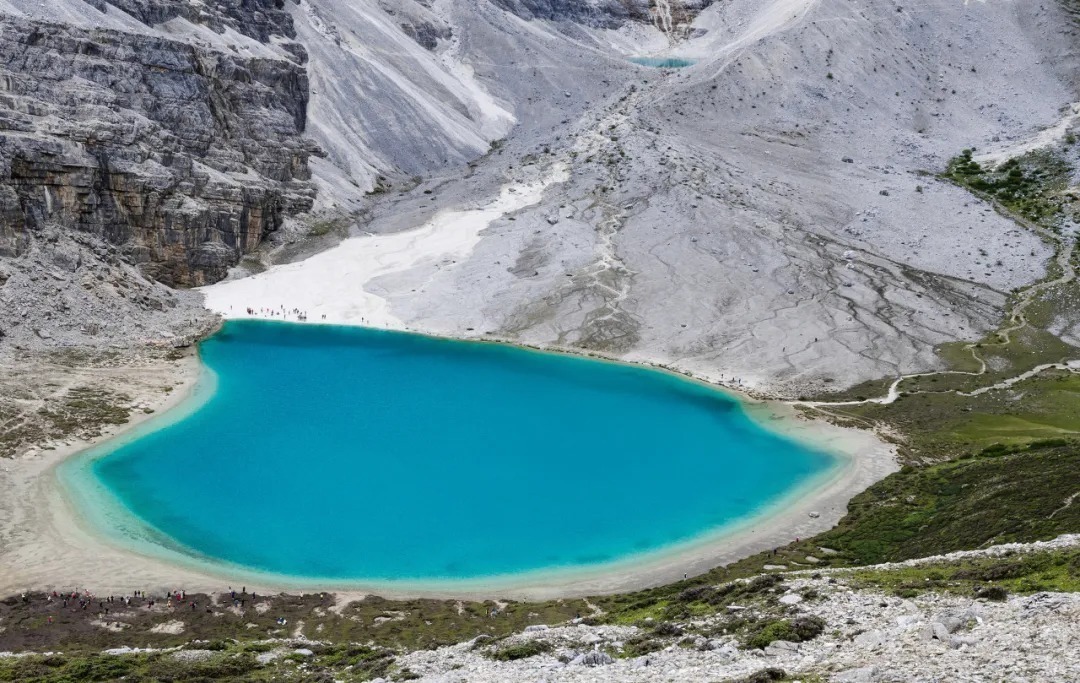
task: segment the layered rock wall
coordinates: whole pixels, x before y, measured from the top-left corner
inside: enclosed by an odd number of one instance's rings
[[[149,26],[160,24],[176,18],[183,18],[193,23],[207,26],[220,34],[226,27],[265,43],[274,35],[282,35],[290,38],[294,37],[291,18],[286,8],[286,0],[233,0],[226,2],[205,3],[200,0],[84,0],[106,14],[112,6],[123,11]]]
[[[712,0],[491,0],[495,4],[526,19],[538,18],[553,21],[569,21],[599,28],[617,28],[628,21],[653,22],[662,27],[688,23],[702,9],[712,4]]]
[[[95,234],[122,248],[123,253],[148,276],[174,286],[194,286],[221,279],[231,265],[281,225],[286,216],[310,209],[313,197],[307,160],[314,147],[303,139],[308,95],[307,77],[301,60],[245,56],[162,37],[74,27],[0,15],[0,255],[19,255],[37,232],[51,224]],[[180,3],[116,2],[163,10]],[[262,0],[250,4],[273,7],[281,3]],[[261,35],[259,20],[245,24]]]

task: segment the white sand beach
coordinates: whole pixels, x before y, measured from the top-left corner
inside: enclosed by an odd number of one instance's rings
[[[478,208],[442,211],[420,227],[392,234],[349,237],[335,247],[298,262],[275,266],[262,273],[201,288],[206,306],[226,318],[257,318],[297,320],[296,310],[303,312],[308,322],[350,324],[404,330],[406,325],[392,313],[388,302],[371,283],[377,278],[405,271],[423,265],[433,265],[436,269],[449,268],[467,257],[481,240],[480,233],[496,220],[539,202],[548,186],[568,180],[570,174],[564,165],[557,165],[535,181],[505,184],[497,198]]]

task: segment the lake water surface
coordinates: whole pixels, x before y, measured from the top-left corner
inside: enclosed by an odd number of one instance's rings
[[[629,61],[636,64],[653,68],[672,69],[685,68],[693,65],[695,61],[690,59],[671,57],[630,57]]]
[[[204,401],[118,445],[111,443],[68,462],[60,476],[94,522],[110,536],[146,546],[158,544],[197,558],[292,577],[339,581],[470,579],[540,570],[589,567],[671,547],[745,520],[836,465],[836,458],[764,430],[744,414],[739,402],[709,387],[661,371],[499,345],[456,341],[368,329],[234,320],[201,346],[202,360],[217,377]]]

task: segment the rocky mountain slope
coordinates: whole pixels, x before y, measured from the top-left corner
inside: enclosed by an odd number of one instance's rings
[[[1051,248],[967,193],[932,176],[962,149],[1023,138],[1055,123],[1076,96],[1073,20],[1058,2],[1038,6],[937,0],[910,7],[832,0],[704,1],[404,0],[266,0],[238,3],[132,0],[1,1],[0,26],[5,33],[0,242],[14,291],[48,300],[23,263],[49,229],[85,234],[151,281],[182,287],[216,282],[248,254],[249,273],[277,260],[294,260],[337,240],[418,228],[437,212],[484,205],[504,186],[558,165],[571,173],[537,204],[493,221],[476,247],[444,264],[426,262],[365,285],[386,301],[395,325],[460,336],[484,334],[671,364],[736,384],[789,393],[846,386],[874,377],[941,366],[933,347],[951,340],[977,338],[996,325],[1010,291],[1041,276]],[[57,343],[102,343],[80,332],[91,319],[76,310],[46,333]],[[124,309],[150,337],[170,326],[92,286],[87,292]],[[8,339],[38,344],[43,323],[8,323]],[[628,61],[639,56],[693,63],[683,70],[655,69]],[[0,309],[14,312],[11,295],[0,288]]]
[[[1075,97],[1072,78],[1076,49],[1062,8],[938,2],[907,8],[868,3],[780,0],[713,4],[697,15],[685,39],[672,40],[650,24],[627,24],[616,30],[510,15],[487,4],[439,2],[432,7],[453,29],[443,57],[461,61],[499,109],[488,110],[511,129],[497,150],[470,166],[465,178],[440,172],[410,192],[387,192],[371,205],[354,237],[420,227],[437,209],[468,208],[492,200],[499,188],[559,164],[570,169],[571,181],[549,188],[542,202],[493,221],[474,250],[436,255],[404,272],[376,279],[363,289],[385,299],[391,315],[384,324],[458,336],[487,335],[666,363],[736,384],[791,393],[850,385],[869,378],[943,366],[933,348],[952,339],[976,339],[997,324],[1010,291],[1040,277],[1052,248],[958,187],[934,177],[961,148],[1023,138],[1057,121]],[[291,298],[290,291],[321,292],[317,273],[300,288],[275,284],[273,271],[262,276],[263,305],[317,309],[318,295]],[[683,70],[636,67],[626,57],[643,54],[696,62]],[[341,107],[313,102],[313,111],[339,111]]]

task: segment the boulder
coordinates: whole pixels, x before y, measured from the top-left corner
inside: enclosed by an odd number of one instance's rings
[[[873,666],[868,666],[844,671],[832,677],[831,680],[834,683],[874,683],[880,679],[880,674],[878,668]]]
[[[966,646],[969,647],[976,645],[978,641],[975,637],[966,635],[962,636],[952,635],[948,641],[951,648],[955,649],[959,649]]]
[[[905,630],[909,629],[919,624],[922,620],[921,615],[915,614],[908,614],[906,615],[902,615],[896,618],[896,623],[898,627]]]
[[[579,655],[571,660],[570,664],[590,667],[603,666],[609,665],[613,663],[612,657],[604,652],[596,651],[593,651]]]
[[[950,632],[946,626],[939,622],[934,622],[931,626],[933,637],[944,642],[948,640]]]
[[[794,642],[778,640],[771,643],[764,648],[764,654],[770,657],[774,657],[795,654],[799,651],[799,644]]]
[[[854,640],[855,645],[860,648],[873,649],[880,647],[885,643],[886,637],[883,631],[874,629],[860,634]]]
[[[275,650],[267,652],[259,653],[255,656],[257,663],[265,665],[279,658],[283,655],[283,652],[279,650]]]
[[[944,626],[950,634],[956,632],[962,626],[963,622],[961,619],[955,616],[943,616],[936,621]]]
[[[181,650],[173,652],[171,656],[175,660],[183,662],[199,662],[206,661],[214,657],[216,653],[215,651],[199,649],[192,649],[188,650]]]

